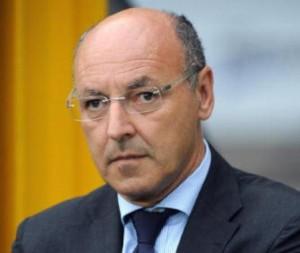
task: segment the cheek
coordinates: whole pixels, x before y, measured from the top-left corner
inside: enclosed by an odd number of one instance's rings
[[[91,153],[94,161],[99,169],[103,167],[103,157],[105,142],[106,139],[104,133],[103,129],[100,126],[100,124],[96,125],[95,123],[85,123],[82,127]]]
[[[199,138],[200,131],[199,128],[197,111],[195,105],[192,103],[184,107],[175,105],[172,109],[166,108],[166,110],[158,116],[157,121],[153,121],[148,123],[148,127],[150,132],[152,136],[154,136],[155,143],[153,143],[154,147],[159,158],[164,160],[170,163],[179,162],[180,157],[189,150],[195,145],[195,141]]]
[[[147,120],[147,123],[144,129],[144,131],[140,131],[140,136],[147,144],[152,150],[154,154],[154,159],[157,167],[161,167],[160,171],[155,171],[158,173],[163,173],[168,171],[174,168],[174,158],[179,152],[177,151],[178,147],[178,141],[180,133],[180,128],[174,125],[174,120],[169,118],[157,117],[151,117],[151,120]]]

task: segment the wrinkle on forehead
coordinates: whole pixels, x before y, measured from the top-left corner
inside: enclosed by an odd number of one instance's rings
[[[118,71],[115,73],[121,73],[134,70],[137,69],[151,66],[155,67],[157,65],[165,65],[163,61],[160,59],[156,57],[151,58],[149,57],[147,58],[138,58],[127,60],[123,60],[119,59],[115,60],[102,60],[101,58],[97,59],[92,63],[86,62],[86,64],[83,64],[78,67],[77,70],[79,74],[83,74],[89,71],[93,71],[94,68],[97,68],[97,66],[101,65],[101,68],[104,72],[106,69],[110,69],[113,67]],[[126,66],[123,68],[118,68],[118,66]]]
[[[124,62],[122,61],[115,61],[117,62],[109,61],[105,62],[103,61],[99,61],[98,64],[82,65],[77,68],[76,81],[76,85],[84,84],[86,85],[89,83],[93,84],[93,83],[97,84],[98,82],[103,83],[107,82],[107,80],[119,80],[119,82],[127,78],[125,76],[129,75],[132,79],[141,77],[141,75],[148,74],[155,78],[155,73],[161,71],[166,72],[168,67],[164,62],[159,62],[158,59],[135,59],[133,60]]]

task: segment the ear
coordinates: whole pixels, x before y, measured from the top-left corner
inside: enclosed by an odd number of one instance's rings
[[[197,97],[198,103],[198,116],[200,120],[205,120],[209,118],[213,110],[214,104],[213,82],[213,73],[210,67],[209,66],[205,66],[198,74],[198,80],[197,84],[195,88],[195,92]]]

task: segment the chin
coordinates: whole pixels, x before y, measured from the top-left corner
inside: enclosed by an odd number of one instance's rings
[[[160,200],[157,189],[159,188],[153,185],[145,184],[140,183],[136,182],[124,182],[118,187],[113,187],[117,192],[121,194],[124,198],[133,203],[136,204],[143,206],[149,206],[159,202],[159,201]]]

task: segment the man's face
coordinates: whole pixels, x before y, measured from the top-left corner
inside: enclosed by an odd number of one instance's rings
[[[164,95],[161,107],[155,111],[142,114],[138,113],[134,114],[127,113],[121,101],[113,101],[105,117],[97,121],[83,122],[82,125],[94,160],[103,178],[118,192],[130,201],[146,206],[154,204],[175,188],[178,184],[192,172],[201,160],[203,155],[203,146],[199,126],[199,99],[186,81]],[[105,27],[88,35],[78,52],[75,64],[75,83],[79,93],[87,90],[91,90],[109,97],[115,97],[127,94],[133,83],[137,84],[147,79],[146,86],[161,86],[181,76],[184,70],[184,61],[181,47],[174,34],[163,35],[165,31],[143,31],[136,21],[126,20],[132,22],[130,30],[126,31],[126,27],[120,31],[118,21],[108,25],[109,29]]]

